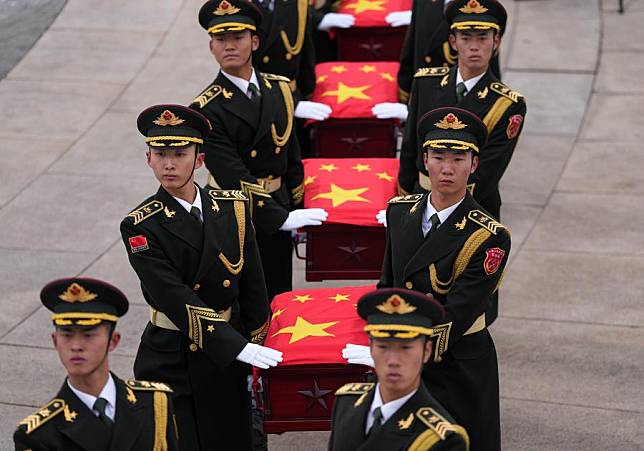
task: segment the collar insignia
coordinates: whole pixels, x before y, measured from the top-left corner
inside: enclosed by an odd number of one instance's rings
[[[385,313],[390,314],[406,314],[414,312],[417,308],[409,304],[402,298],[398,295],[395,294],[390,297],[383,303],[377,306],[377,309]]]
[[[440,121],[434,124],[437,127],[444,130],[448,129],[452,129],[459,130],[467,127],[467,125],[460,121],[453,113],[449,113]]]
[[[169,110],[165,110],[157,119],[152,122],[155,124],[161,126],[174,126],[182,124],[185,121],[177,116]]]
[[[465,227],[467,220],[464,216],[462,220],[463,221],[458,222],[455,224],[455,228],[458,230],[463,230]]]
[[[167,218],[171,218],[177,213],[173,210],[169,210],[167,206],[165,207],[164,208],[164,212]]]
[[[58,296],[63,301],[71,303],[79,302],[83,303],[95,299],[97,295],[88,291],[80,285],[74,281],[67,289],[67,290]]]
[[[414,414],[410,413],[408,417],[406,419],[402,419],[398,421],[398,425],[400,430],[405,430],[409,429],[413,422],[414,418]]]

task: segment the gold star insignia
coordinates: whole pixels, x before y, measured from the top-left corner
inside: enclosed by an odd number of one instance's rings
[[[357,1],[346,6],[346,9],[353,9],[355,14],[359,14],[366,11],[385,11],[384,5],[386,2],[386,0],[357,0]]]
[[[207,331],[210,332],[214,332],[214,328],[215,329],[213,325],[210,325],[207,327]]]
[[[359,164],[359,163],[354,166],[351,168],[359,172],[368,171],[370,171],[370,165],[366,164]]]
[[[339,293],[334,296],[328,298],[334,300],[337,304],[337,302],[346,301],[350,301],[350,295],[339,294]]]
[[[279,309],[273,313],[271,317],[271,321],[275,319],[277,317],[281,315],[287,309],[285,308],[283,309]]]
[[[263,200],[259,200],[257,203],[257,206],[261,208],[261,206],[262,208],[265,204]]]
[[[393,180],[393,177],[391,176],[386,172],[379,172],[381,173],[376,173],[376,175],[378,178],[379,179],[389,181],[389,182]]]
[[[395,80],[393,76],[391,74],[387,72],[382,72],[384,73],[380,73],[381,78],[385,79],[386,80],[392,82]]]
[[[328,76],[329,75],[322,75],[318,76],[316,81],[317,83],[321,83],[327,80]]]
[[[359,196],[368,190],[370,188],[344,189],[332,183],[331,183],[329,192],[316,195],[312,200],[321,199],[331,199],[333,208],[350,201],[361,202],[371,202],[371,201]]]
[[[300,316],[298,316],[294,325],[282,328],[273,335],[274,336],[281,334],[290,333],[289,345],[301,340],[308,337],[336,336],[324,330],[338,323],[339,321],[315,324],[310,323]]]
[[[296,295],[294,299],[291,300],[293,301],[297,301],[301,303],[304,303],[311,300],[315,300],[310,295],[306,294],[307,295]]]
[[[324,170],[330,172],[339,169],[338,167],[333,164],[323,164],[320,166],[320,170]]]
[[[375,72],[376,71],[376,67],[372,65],[365,65],[361,67],[360,70],[361,71],[365,73]]]
[[[339,81],[337,90],[326,91],[322,95],[322,97],[331,96],[337,96],[336,104],[340,104],[352,98],[360,100],[369,100],[372,98],[363,92],[371,87],[371,85],[355,86],[349,86]]]
[[[348,69],[344,66],[332,66],[331,71],[336,73],[340,74],[347,71]]]
[[[304,184],[304,185],[308,185],[313,183],[317,177],[318,176],[309,176],[305,179]]]

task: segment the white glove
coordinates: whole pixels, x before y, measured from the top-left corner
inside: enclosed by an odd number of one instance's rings
[[[275,366],[283,360],[281,352],[271,348],[252,343],[248,343],[242,350],[236,358],[236,359],[240,361],[262,369],[266,369]]]
[[[320,225],[328,218],[328,214],[324,209],[318,208],[310,208],[308,209],[298,209],[290,212],[286,220],[280,228],[280,230],[287,231],[292,231],[305,226],[315,226]]]
[[[404,122],[407,120],[408,111],[407,109],[407,105],[400,103],[383,102],[385,103],[379,103],[374,106],[371,111],[378,119],[389,119],[393,118],[398,119]]]
[[[381,210],[377,213],[376,218],[378,223],[384,225],[384,227],[387,227],[386,216],[386,209],[382,209],[384,210]]]
[[[391,12],[385,17],[385,21],[391,25],[392,27],[407,26],[411,23],[412,11],[408,10],[409,11],[403,11]]]
[[[342,351],[342,357],[352,364],[360,364],[369,366],[374,368],[374,362],[370,352],[370,348],[368,346],[349,344],[348,343]]]
[[[333,28],[349,28],[354,25],[355,20],[355,16],[350,14],[334,13],[326,13],[318,25],[318,30],[323,31],[327,31]]]
[[[320,121],[324,120],[328,118],[332,111],[331,107],[325,104],[317,102],[305,101],[300,101],[295,109],[294,114],[295,117],[303,119],[311,119]]]

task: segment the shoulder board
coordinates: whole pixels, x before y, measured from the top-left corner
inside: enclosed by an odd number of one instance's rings
[[[432,76],[431,77],[445,76],[444,75],[448,74],[450,69],[446,67],[427,67],[425,68],[419,68],[414,75],[415,78]]]
[[[66,405],[65,401],[62,399],[56,398],[41,408],[36,412],[30,415],[18,423],[18,428],[24,429],[26,434],[29,434],[37,429],[63,411]]]
[[[239,190],[209,190],[210,197],[214,200],[237,200],[248,201],[249,199],[243,191]]]
[[[191,105],[197,105],[202,108],[212,100],[221,94],[222,94],[225,99],[229,99],[233,96],[233,92],[227,90],[219,85],[211,85],[203,91],[192,101]]]
[[[506,226],[480,210],[473,210],[468,213],[468,218],[479,225],[489,230],[492,234],[497,235],[498,231],[503,229],[507,230],[507,226]]]
[[[155,391],[172,392],[172,389],[165,383],[136,380],[130,379],[125,381],[127,386],[134,390],[145,391]]]
[[[275,81],[279,81],[287,83],[290,83],[291,81],[289,78],[279,75],[268,73],[260,73],[261,76],[266,79]]]
[[[148,218],[163,210],[164,207],[161,201],[154,200],[134,210],[127,215],[134,219],[134,226],[142,222]]]
[[[460,435],[464,434],[467,438],[467,434],[461,426],[452,423],[442,416],[434,409],[430,407],[421,407],[416,413],[417,418],[440,437],[444,441],[449,432],[456,433]]]
[[[336,396],[343,395],[362,395],[369,392],[376,385],[373,383],[348,383],[338,389],[335,393]]]
[[[423,195],[421,194],[410,194],[412,195],[397,196],[393,198],[388,201],[389,204],[400,203],[414,203],[421,199]]]
[[[510,88],[499,82],[494,82],[490,85],[490,89],[498,94],[507,98],[511,100],[515,103],[517,103],[525,97],[517,91],[511,90]]]

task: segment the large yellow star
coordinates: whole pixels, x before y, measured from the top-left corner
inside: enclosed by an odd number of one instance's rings
[[[359,172],[368,171],[370,171],[370,165],[366,164],[359,164],[359,163],[354,166],[351,168]]]
[[[322,97],[331,96],[337,96],[337,104],[341,104],[347,100],[353,98],[361,100],[369,100],[372,98],[363,92],[371,87],[371,85],[355,86],[348,86],[339,81],[337,90],[327,91],[322,94]]]
[[[281,315],[286,309],[286,308],[282,309],[279,309],[274,312],[273,313],[271,317],[271,321],[275,319],[277,317]]]
[[[324,329],[331,327],[339,322],[339,321],[316,324],[310,323],[302,317],[298,316],[294,325],[292,326],[285,327],[276,332],[273,336],[280,334],[288,333],[292,334],[289,340],[289,345],[310,336],[316,337],[329,336],[335,336]]]
[[[304,182],[304,184],[305,186],[313,183],[317,177],[318,176],[307,176],[307,177]]]
[[[381,78],[382,78],[388,81],[393,82],[394,80],[393,76],[389,73],[387,72],[384,72],[380,73]]]
[[[295,297],[291,300],[293,301],[297,301],[301,303],[305,303],[306,302],[315,299],[310,296],[311,295],[305,294],[307,295],[295,295]]]
[[[333,171],[338,169],[338,167],[333,164],[321,164],[320,169],[321,170],[327,171],[329,172],[333,172]]]
[[[331,71],[336,73],[340,74],[347,71],[349,69],[345,68],[347,67],[342,65],[340,66],[332,66]]]
[[[379,179],[388,181],[392,181],[393,179],[393,177],[386,172],[379,172],[381,173],[376,173],[376,175],[378,178]]]
[[[357,1],[346,6],[345,9],[353,9],[356,15],[366,11],[385,11],[384,4],[387,0],[357,0]]]
[[[344,189],[332,183],[331,183],[329,192],[316,195],[312,200],[321,199],[331,199],[333,208],[350,201],[361,202],[371,202],[371,201],[359,196],[370,188]]]
[[[339,293],[332,297],[329,297],[329,299],[335,300],[336,304],[337,302],[346,301],[350,301],[350,295],[339,294]]]
[[[376,71],[376,67],[372,65],[365,65],[361,67],[360,70],[361,71],[365,73],[375,72]]]

